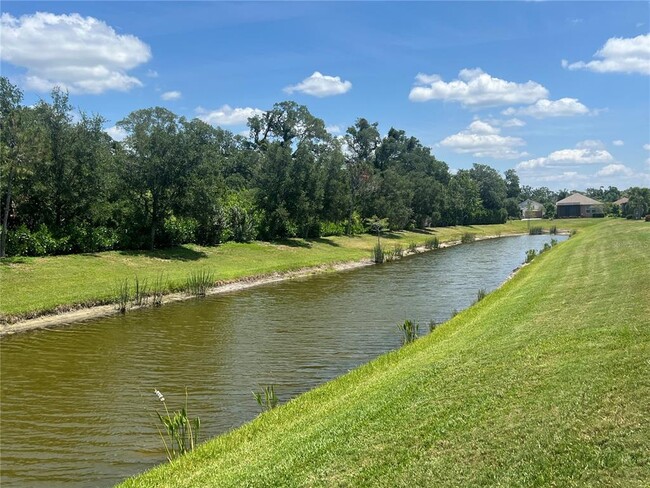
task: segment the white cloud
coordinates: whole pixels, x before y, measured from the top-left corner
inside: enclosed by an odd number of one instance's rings
[[[149,69],[146,74],[147,77],[153,78],[157,78],[159,77],[159,73],[155,70]]]
[[[508,116],[517,115],[531,116],[537,118],[558,117],[562,117],[580,115],[584,115],[589,113],[589,109],[577,99],[573,98],[563,98],[556,100],[541,99],[529,106],[520,108],[508,108],[501,113]]]
[[[636,73],[650,75],[650,34],[640,35],[633,38],[612,38],[608,39],[603,47],[595,53],[594,57],[602,58],[587,62],[581,61],[570,63],[566,60],[562,60],[562,66],[567,69],[572,70],[585,69],[600,73],[614,72],[631,73]]]
[[[333,134],[339,134],[341,133],[341,129],[340,126],[336,125],[330,125],[332,126],[328,126],[325,128],[328,133]]]
[[[624,145],[624,141],[622,140],[615,140],[611,143],[615,146],[622,146]]]
[[[545,87],[538,83],[531,81],[524,83],[518,83],[496,78],[484,72],[480,68],[460,70],[459,79],[448,82],[443,81],[439,75],[428,75],[420,73],[416,77],[415,86],[410,90],[409,99],[415,102],[421,102],[432,100],[456,101],[467,107],[492,106],[510,104],[530,104],[540,99],[547,98],[549,93]]]
[[[629,168],[622,164],[611,164],[607,165],[597,172],[595,176],[607,176],[607,177],[616,175],[620,175],[629,176],[633,175],[633,171]]]
[[[523,157],[527,154],[516,149],[526,144],[524,140],[520,138],[500,135],[500,129],[484,121],[478,120],[474,120],[467,129],[443,139],[439,144],[452,150],[458,153],[466,153],[471,154],[476,157],[499,159],[514,159]]]
[[[602,142],[594,140],[586,140],[577,144],[576,148],[572,149],[564,149],[552,152],[548,156],[544,157],[536,158],[521,162],[517,165],[517,169],[522,170],[530,170],[547,167],[557,167],[578,165],[601,164],[613,163],[615,158],[606,150],[602,148]]]
[[[240,108],[233,108],[228,105],[224,105],[216,110],[208,110],[202,107],[196,107],[196,113],[198,114],[198,118],[207,123],[220,126],[225,125],[245,125],[250,117],[263,114],[265,111],[255,108],[248,107]]]
[[[5,12],[0,18],[0,28],[1,59],[12,64],[26,68],[25,80],[27,88],[39,91],[47,91],[57,85],[74,93],[85,93],[98,94],[108,90],[127,91],[142,84],[139,79],[128,75],[127,71],[151,59],[150,47],[133,35],[119,35],[108,24],[92,17],[83,17],[79,14],[59,15],[41,12],[16,18]]]
[[[162,99],[166,101],[178,100],[182,97],[182,93],[179,91],[170,91],[166,92],[161,95],[161,99]]]
[[[650,144],[644,144],[643,149],[650,151]]]
[[[344,81],[338,76],[332,76],[324,75],[316,70],[313,74],[298,84],[289,86],[283,89],[285,92],[291,94],[295,92],[299,92],[318,97],[324,97],[343,94],[349,91],[352,87],[351,81]]]
[[[110,137],[116,141],[121,141],[125,139],[127,135],[127,132],[123,129],[119,127],[115,126],[113,126],[106,129],[105,130],[105,131]]]

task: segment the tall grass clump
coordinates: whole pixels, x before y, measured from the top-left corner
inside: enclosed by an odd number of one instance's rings
[[[528,263],[529,263],[537,256],[537,252],[535,249],[531,249],[527,251],[526,252],[526,258],[525,262]]]
[[[417,243],[413,242],[410,242],[408,245],[408,252],[412,254],[416,254],[418,252],[418,248]]]
[[[476,235],[472,233],[466,232],[461,236],[461,243],[468,243],[472,242],[476,240]]]
[[[192,419],[189,418],[187,412],[187,390],[186,388],[185,406],[177,411],[169,412],[163,394],[155,388],[154,392],[158,398],[164,405],[165,414],[155,411],[164,429],[165,433],[158,427],[158,431],[163,442],[168,460],[171,461],[177,457],[193,450],[198,443],[199,434],[201,422],[199,417]]]
[[[435,320],[431,319],[428,324],[428,326],[429,332],[433,332],[434,329],[439,325]]]
[[[477,291],[477,302],[479,302],[487,296],[487,292],[486,289],[482,288]]]
[[[386,259],[385,252],[382,246],[378,242],[374,247],[372,251],[371,258],[372,259],[374,263],[383,263]]]
[[[426,240],[425,241],[425,247],[427,250],[431,250],[439,248],[439,241],[438,237],[433,237]]]
[[[266,411],[271,410],[277,406],[279,402],[279,400],[275,393],[273,384],[263,386],[261,392],[252,392],[258,404],[262,410],[262,412]]]
[[[393,249],[393,253],[394,257],[399,258],[403,257],[404,253],[404,249],[400,244],[396,244]]]
[[[134,283],[133,304],[136,306],[142,306],[146,304],[148,300],[149,296],[149,292],[146,279],[141,281],[137,275],[135,277]]]
[[[529,235],[541,235],[543,232],[543,228],[540,226],[533,226],[529,228]]]
[[[117,288],[117,302],[118,310],[122,313],[126,313],[131,297],[129,279],[125,279],[120,282]]]
[[[403,333],[403,344],[407,344],[414,341],[417,337],[419,329],[419,325],[411,320],[405,320],[404,323],[398,325],[399,330]]]
[[[207,270],[204,269],[192,272],[188,277],[186,283],[186,291],[191,295],[201,297],[206,295],[208,290],[214,283],[214,274]]]
[[[165,289],[165,284],[164,279],[161,273],[156,279],[153,284],[151,291],[152,301],[153,306],[161,306],[164,293]]]
[[[554,235],[558,234],[557,233],[557,227],[556,225],[552,225],[549,229],[549,234]]]

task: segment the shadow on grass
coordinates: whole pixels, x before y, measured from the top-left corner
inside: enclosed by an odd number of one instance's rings
[[[271,244],[275,245],[279,245],[288,247],[305,248],[311,248],[311,243],[302,239],[295,239],[284,239],[272,241]]]
[[[185,261],[195,261],[203,258],[207,258],[209,256],[204,252],[195,250],[182,246],[177,246],[177,247],[162,249],[158,249],[153,251],[143,250],[127,250],[119,251],[120,254],[124,256],[141,256],[166,260]]]
[[[4,257],[0,259],[0,265],[9,266],[19,264],[25,264],[29,262],[28,258],[23,256],[16,256],[12,257]]]
[[[325,238],[312,238],[314,239],[309,239],[309,242],[314,243],[323,244],[335,247],[340,247],[340,244],[336,243],[329,239]]]

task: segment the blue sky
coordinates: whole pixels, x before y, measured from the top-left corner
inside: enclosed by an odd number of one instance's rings
[[[245,130],[245,116],[271,107],[274,102],[290,99],[307,106],[333,130],[341,133],[360,116],[379,123],[382,134],[393,126],[417,137],[453,169],[467,168],[477,161],[502,170],[516,167],[523,184],[557,189],[615,185],[624,188],[635,185],[650,186],[650,4],[646,2],[480,2],[431,3],[390,2],[290,3],[160,2],[2,2],[2,74],[24,89],[27,104],[46,96],[53,83],[69,88],[73,105],[106,116],[108,130],[118,139],[114,124],[133,110],[160,105],[186,117],[198,117],[239,134]]]

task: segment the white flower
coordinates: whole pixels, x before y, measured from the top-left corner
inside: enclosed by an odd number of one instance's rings
[[[159,390],[155,389],[154,388],[154,392],[160,401],[163,402],[165,401],[165,399],[163,395]]]

